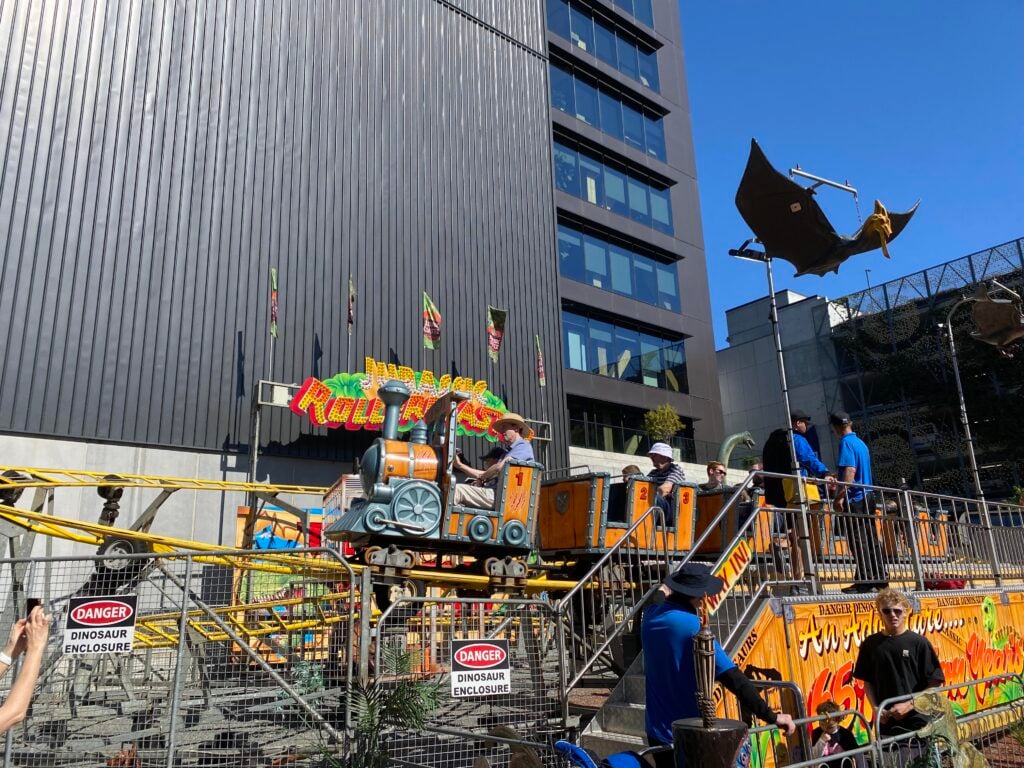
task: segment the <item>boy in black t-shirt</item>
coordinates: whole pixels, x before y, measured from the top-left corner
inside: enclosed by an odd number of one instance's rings
[[[876,607],[881,615],[883,630],[866,638],[861,645],[852,676],[864,682],[865,691],[879,720],[879,732],[883,737],[913,732],[927,725],[930,719],[914,710],[913,700],[899,702],[878,713],[878,706],[887,699],[919,693],[929,688],[944,685],[944,675],[934,648],[926,638],[906,628],[911,608],[909,600],[902,593],[892,589],[885,589],[877,594]]]

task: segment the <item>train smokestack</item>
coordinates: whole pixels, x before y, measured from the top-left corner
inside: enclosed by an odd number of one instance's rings
[[[410,396],[409,390],[402,382],[393,379],[378,388],[377,397],[385,404],[385,416],[382,431],[383,439],[394,440],[398,438],[398,425],[401,408]]]

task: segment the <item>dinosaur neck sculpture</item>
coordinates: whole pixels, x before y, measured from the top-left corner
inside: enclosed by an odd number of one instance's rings
[[[745,431],[727,436],[721,445],[717,460],[728,467],[730,458],[733,451],[737,446],[741,444],[750,449],[754,449],[756,445],[750,431]]]
[[[920,713],[934,718],[929,724],[917,732],[918,738],[937,738],[948,752],[952,768],[990,768],[987,759],[969,742],[960,740],[956,720],[950,702],[945,693],[934,691],[926,691],[917,695],[913,700],[915,709]]]

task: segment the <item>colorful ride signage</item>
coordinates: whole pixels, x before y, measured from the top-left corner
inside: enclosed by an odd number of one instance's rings
[[[378,387],[391,379],[401,380],[412,394],[402,408],[399,421],[399,431],[407,431],[424,416],[432,404],[440,397],[452,391],[466,393],[470,397],[458,406],[458,434],[462,436],[480,436],[494,442],[500,437],[493,429],[493,423],[508,411],[504,402],[489,390],[487,382],[466,377],[438,376],[429,371],[414,371],[410,367],[384,363],[367,356],[363,373],[341,373],[322,381],[314,377],[307,378],[288,405],[295,414],[307,416],[315,426],[353,430],[380,430],[384,420],[384,403],[376,397]]]

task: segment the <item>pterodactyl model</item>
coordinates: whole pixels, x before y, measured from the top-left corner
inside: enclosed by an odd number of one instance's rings
[[[785,259],[797,268],[796,276],[811,274],[822,276],[830,271],[837,272],[840,265],[851,256],[881,247],[888,259],[887,245],[899,235],[916,211],[920,201],[905,213],[890,212],[876,199],[874,211],[855,234],[849,237],[838,234],[814,199],[814,188],[805,188],[774,168],[769,162],[756,140],[752,140],[750,154],[735,199],[738,210],[756,237],[764,246],[768,257]]]

